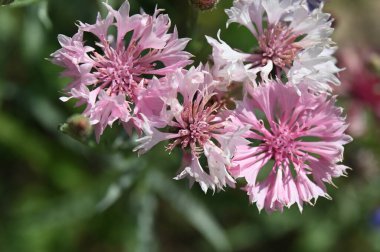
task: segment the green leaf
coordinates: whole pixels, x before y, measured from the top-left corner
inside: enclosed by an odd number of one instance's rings
[[[151,191],[148,190],[141,193],[138,202],[139,207],[139,211],[137,215],[137,223],[138,221],[137,230],[137,244],[136,251],[140,252],[151,251],[149,252],[157,251],[157,243],[155,239],[154,228],[154,219],[157,206],[155,195],[153,195]]]
[[[210,243],[214,247],[216,251],[231,251],[231,246],[227,237],[223,229],[204,205],[186,191],[182,190],[173,183],[170,179],[165,177],[161,172],[156,171],[152,171],[149,175],[151,185],[163,199],[167,201],[175,209],[187,219]]]
[[[16,7],[21,7],[36,3],[37,2],[42,1],[40,0],[15,0],[17,1],[13,0],[11,0],[12,4],[9,6]],[[10,1],[8,0],[2,0],[5,1]]]
[[[13,2],[15,1],[13,0],[0,0],[0,5],[8,5],[12,3]]]
[[[136,179],[134,174],[126,174],[121,177],[117,182],[110,185],[104,198],[98,203],[96,207],[97,211],[101,212],[104,211],[114,204],[121,196],[123,191],[129,188],[133,185],[134,180]]]

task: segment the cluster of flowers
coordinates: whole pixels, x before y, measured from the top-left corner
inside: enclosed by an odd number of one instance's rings
[[[67,95],[62,100],[74,99],[86,107],[83,113],[94,127],[98,142],[105,128],[118,121],[130,135],[135,130],[140,136],[135,150],[141,155],[161,141],[167,141],[166,149],[169,153],[175,148],[181,148],[183,155],[182,167],[175,179],[189,178],[191,184],[197,182],[205,193],[208,189],[220,191],[227,187],[234,188],[238,179],[244,181],[246,191],[252,203],[256,203],[259,209],[270,211],[282,210],[296,203],[302,212],[303,202],[312,203],[320,196],[328,198],[325,183],[332,183],[332,179],[346,174],[347,166],[340,164],[343,157],[343,145],[351,141],[351,137],[343,133],[347,127],[341,108],[335,106],[335,97],[331,95],[331,84],[340,84],[336,75],[340,70],[335,66],[334,45],[330,37],[333,31],[331,15],[322,12],[321,7],[311,10],[306,0],[235,0],[232,8],[225,10],[229,18],[227,24],[236,23],[246,27],[258,41],[258,47],[249,52],[242,52],[232,48],[218,36],[218,40],[206,37],[213,50],[209,63],[190,67],[192,55],[184,50],[190,39],[178,38],[176,27],[170,34],[170,18],[157,8],[152,16],[143,12],[129,16],[130,6],[126,0],[117,11],[105,3],[109,14],[103,19],[99,14],[95,24],[78,23],[78,33],[71,37],[62,35],[58,38],[62,48],[52,54],[52,62],[65,68],[63,75],[73,80],[66,90]],[[92,33],[98,38],[94,48],[84,44],[83,33]],[[110,26],[115,26],[118,32],[114,36],[108,33]]]

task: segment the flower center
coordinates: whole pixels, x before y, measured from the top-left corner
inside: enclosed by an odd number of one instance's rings
[[[261,56],[261,65],[265,66],[270,59],[274,64],[280,68],[290,67],[297,53],[301,48],[294,43],[299,36],[295,34],[285,25],[279,23],[274,26],[270,25],[259,38],[259,44]]]
[[[217,103],[215,103],[210,106],[204,107],[206,106],[204,101],[199,102],[195,101],[191,105],[183,110],[181,114],[179,119],[175,121],[172,125],[175,128],[174,131],[177,132],[178,136],[174,141],[167,146],[167,150],[172,151],[176,145],[180,145],[183,150],[189,147],[193,155],[199,156],[203,151],[203,147],[207,141],[211,140],[211,136],[214,131],[223,127],[222,122],[216,118],[216,111],[221,106]]]
[[[210,139],[210,135],[208,131],[209,127],[209,124],[205,121],[196,121],[198,122],[191,123],[187,122],[188,125],[187,128],[183,128],[179,130],[179,133],[181,141],[182,148],[186,148],[189,144],[193,148],[192,144],[193,145],[197,144],[201,147]]]
[[[137,83],[130,72],[131,66],[116,51],[110,48],[107,48],[104,57],[96,52],[94,58],[96,62],[94,65],[95,72],[94,73],[102,89],[107,89],[107,93],[110,95],[117,94],[125,94],[131,98],[134,96],[134,89],[137,85]]]
[[[295,139],[287,127],[283,127],[279,126],[277,129],[275,128],[272,136],[268,137],[265,141],[265,144],[268,148],[268,150],[273,156],[276,161],[282,161],[286,158],[290,157],[294,151],[294,141]]]
[[[121,94],[126,95],[126,97],[133,100],[136,96],[136,91],[140,83],[144,79],[141,75],[154,68],[154,65],[146,64],[137,64],[133,52],[134,47],[130,46],[126,51],[124,48],[119,49],[115,49],[106,44],[104,51],[104,55],[100,55],[99,53],[94,53],[93,58],[95,62],[93,70],[94,70],[94,74],[98,80],[98,84],[102,90],[104,88],[109,95],[117,95]]]

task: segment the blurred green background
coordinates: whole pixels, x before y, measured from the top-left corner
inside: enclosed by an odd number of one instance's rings
[[[224,192],[204,194],[197,184],[189,191],[187,181],[172,181],[180,164],[179,152],[168,155],[159,147],[139,159],[132,151],[133,144],[117,125],[107,130],[99,145],[85,145],[58,130],[59,125],[81,109],[73,109],[73,102],[63,103],[58,100],[69,80],[58,77],[61,69],[48,61],[49,55],[59,48],[57,34],[72,36],[75,32],[77,19],[92,24],[99,9],[104,10],[98,0],[16,0],[11,6],[0,6],[0,251],[8,252],[81,251],[101,252],[116,251],[306,251],[380,251],[380,174],[379,162],[380,146],[379,113],[380,77],[379,59],[376,53],[380,48],[380,23],[378,19],[380,0],[334,0],[326,3],[326,9],[334,15],[336,28],[335,39],[340,47],[338,54],[346,70],[341,74],[343,84],[336,92],[340,93],[340,104],[346,109],[349,122],[358,127],[350,130],[356,139],[346,147],[345,163],[353,168],[348,177],[334,180],[338,188],[329,185],[328,189],[333,200],[320,199],[314,207],[306,206],[302,215],[295,206],[280,213],[259,213],[256,207],[249,204],[244,191],[228,189]],[[193,39],[188,48],[196,57],[197,62],[206,60],[211,50],[204,39],[204,35],[216,37],[217,30],[222,28],[222,38],[234,47],[244,50],[251,49],[254,42],[248,31],[235,25],[225,30],[226,16],[222,10],[231,6],[231,0],[221,0],[216,10],[199,13],[184,0],[130,1],[133,14],[141,8],[151,14],[156,4],[167,11],[180,34]],[[117,9],[122,1],[108,1]],[[367,88],[364,93],[358,82]],[[359,63],[351,68],[351,62]]]

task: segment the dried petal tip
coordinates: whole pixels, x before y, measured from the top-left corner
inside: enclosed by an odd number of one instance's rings
[[[213,8],[218,4],[219,0],[191,0],[191,3],[197,8],[198,8],[203,11],[205,10],[209,10]]]

